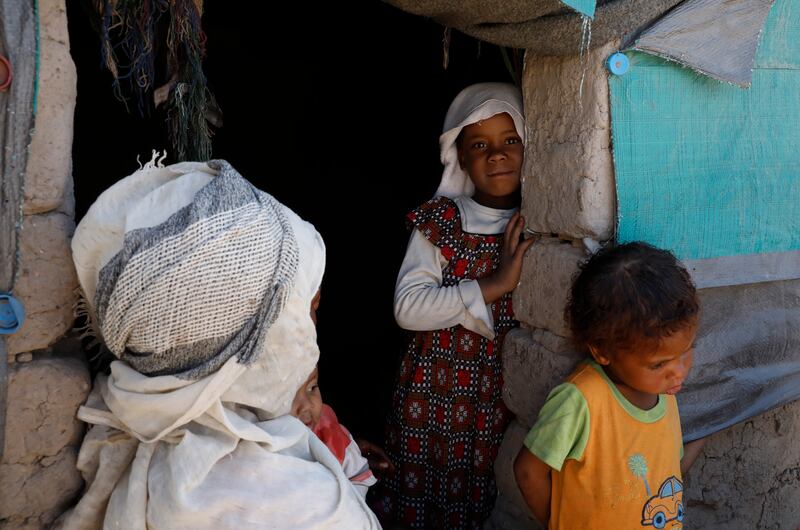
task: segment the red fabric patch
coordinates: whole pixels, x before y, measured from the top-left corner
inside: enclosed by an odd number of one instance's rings
[[[448,220],[452,219],[455,216],[456,210],[454,207],[448,207],[443,213],[442,215],[443,219]]]
[[[451,336],[450,332],[446,331],[441,331],[439,337],[439,344],[442,349],[447,350],[450,348]]]
[[[435,416],[437,421],[439,424],[443,424],[445,420],[445,410],[443,406],[436,406],[435,412]]]
[[[350,438],[345,430],[339,423],[335,413],[330,406],[323,404],[321,416],[319,421],[313,431],[316,436],[328,447],[340,463],[343,462],[346,450],[351,443]]]
[[[453,450],[454,455],[456,459],[460,460],[464,458],[465,450],[465,445],[463,442],[459,442],[454,445]]]
[[[453,272],[454,275],[460,277],[464,276],[467,268],[468,263],[466,259],[461,259],[456,262]]]
[[[421,446],[420,439],[416,437],[412,437],[408,439],[408,450],[413,454],[419,454]]]
[[[481,412],[477,414],[476,419],[476,429],[479,431],[483,431],[486,427],[486,413],[482,412]]]
[[[440,479],[434,476],[434,477],[431,483],[431,491],[434,498],[438,498],[441,494],[441,490],[442,484]]]
[[[441,251],[444,258],[449,261],[453,258],[455,254],[454,250],[450,247],[448,246],[444,246],[446,247],[442,247]],[[463,261],[465,260],[460,260]]]
[[[465,370],[458,370],[457,375],[458,386],[466,387],[470,385],[471,377],[469,371]]]
[[[414,383],[419,384],[423,383],[424,379],[424,368],[421,366],[417,366],[414,375],[413,379]]]
[[[483,240],[483,236],[479,236],[468,234],[462,234],[463,246],[470,250],[470,254],[474,254],[479,248]]]
[[[403,520],[405,523],[410,524],[416,522],[417,514],[416,508],[407,505],[404,509]]]
[[[481,487],[477,486],[473,488],[472,493],[472,500],[477,503],[481,501],[482,496],[482,492]]]

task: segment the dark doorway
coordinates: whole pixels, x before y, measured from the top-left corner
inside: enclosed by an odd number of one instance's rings
[[[512,81],[499,49],[453,31],[448,69],[442,67],[442,27],[431,21],[407,14],[381,2],[328,2],[319,4],[259,2],[240,3],[206,0],[203,26],[207,36],[205,73],[224,115],[224,125],[213,137],[213,155],[227,160],[257,186],[269,192],[316,226],[326,241],[328,258],[319,317],[320,368],[323,397],[352,431],[380,441],[398,360],[404,347],[404,332],[395,325],[392,309],[394,284],[409,235],[404,226],[404,213],[431,197],[440,178],[438,138],[448,104],[460,89],[476,81]],[[130,114],[113,93],[110,74],[102,69],[99,41],[81,2],[68,2],[70,42],[79,77],[73,155],[78,220],[101,191],[138,168],[137,159],[149,161],[151,150],[168,148],[164,111],[154,110],[142,118],[132,104]]]

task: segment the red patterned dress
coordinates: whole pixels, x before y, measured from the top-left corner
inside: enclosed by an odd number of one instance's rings
[[[374,505],[377,514],[385,521],[395,521],[413,529],[479,529],[492,509],[496,495],[493,466],[510,414],[501,399],[502,369],[499,346],[508,330],[519,325],[513,318],[511,296],[507,294],[490,306],[496,335],[492,341],[459,325],[446,329],[416,332],[402,360],[387,428],[387,451],[398,472],[379,483]],[[408,214],[408,223],[439,249],[448,262],[443,272],[443,287],[452,286],[465,279],[478,279],[493,273],[501,254],[503,234],[483,235],[464,232],[458,207],[451,199],[437,197]]]

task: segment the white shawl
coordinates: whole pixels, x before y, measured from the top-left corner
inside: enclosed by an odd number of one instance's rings
[[[262,529],[369,529],[380,528],[375,517],[345,475],[335,456],[298,420],[288,415],[293,395],[317,362],[316,332],[309,314],[310,302],[321,281],[324,264],[324,245],[314,228],[284,206],[300,250],[299,267],[294,286],[278,318],[267,331],[264,349],[253,363],[245,366],[232,356],[216,371],[196,381],[169,375],[145,376],[121,361],[113,362],[110,375],[99,375],[87,404],[79,410],[78,417],[91,425],[80,451],[78,465],[88,486],[78,505],[59,521],[64,529]],[[145,167],[152,177],[137,172],[136,193],[156,206],[169,203],[178,209],[192,200],[180,194],[193,194],[215,173],[206,166],[183,164],[165,168]],[[86,216],[72,246],[89,290],[94,284],[96,273],[114,253],[103,247],[109,239],[83,236],[110,224],[100,216]],[[87,256],[102,256],[93,267]],[[157,191],[172,182],[163,197]],[[165,218],[161,210],[154,223]]]

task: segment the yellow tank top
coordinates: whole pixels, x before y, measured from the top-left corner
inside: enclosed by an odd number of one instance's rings
[[[550,530],[597,529],[625,530],[645,528],[670,529],[681,528],[684,516],[683,491],[680,469],[682,438],[677,404],[674,396],[659,395],[659,404],[650,411],[639,410],[622,395],[597,364],[588,363],[579,367],[568,379],[577,389],[586,401],[589,431],[582,457],[578,459],[565,459],[559,472],[553,469]]]

